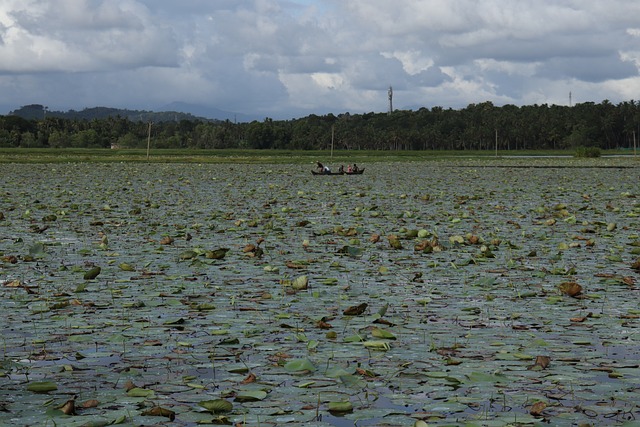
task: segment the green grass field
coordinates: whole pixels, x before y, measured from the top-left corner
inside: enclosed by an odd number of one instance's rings
[[[457,158],[491,159],[515,156],[533,157],[542,156],[574,156],[574,150],[498,151],[489,150],[485,151],[374,151],[362,150],[352,151],[336,150],[332,153],[328,151],[261,150],[240,150],[236,149],[222,150],[158,149],[152,149],[148,152],[144,149],[41,149],[1,148],[0,153],[0,163],[57,163],[80,162],[142,162],[165,163],[212,163],[311,164],[317,161],[333,165],[346,164],[355,162],[360,164],[384,161],[427,161]],[[635,157],[633,150],[603,152],[603,156],[620,155],[627,157]]]

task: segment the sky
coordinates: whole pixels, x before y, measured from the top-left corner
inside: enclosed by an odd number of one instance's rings
[[[393,87],[393,109],[416,110],[423,107],[463,108],[470,104],[489,101],[497,105],[568,104],[609,101],[615,103],[640,99],[640,0],[53,0],[0,0],[0,115],[29,104],[44,104],[51,110],[77,110],[99,106],[161,111],[168,104],[179,102],[274,119],[286,119],[325,114],[385,112],[389,109],[388,88]]]

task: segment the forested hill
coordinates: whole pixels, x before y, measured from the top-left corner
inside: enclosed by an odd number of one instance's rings
[[[316,150],[336,148],[350,150],[508,150],[563,149],[585,147],[609,150],[635,147],[640,139],[640,102],[630,101],[615,105],[605,100],[600,103],[588,102],[567,106],[554,105],[496,106],[490,102],[469,105],[458,110],[435,107],[412,110],[396,110],[389,114],[385,113],[311,115],[293,120],[279,121],[266,118],[262,121],[238,122],[229,120],[213,121],[179,113],[156,113],[99,108],[67,113],[73,115],[61,117],[41,106],[24,107],[19,111],[35,113],[31,116],[17,115],[0,116],[0,147],[43,147],[60,148],[105,147],[137,148],[147,146],[150,135],[155,148],[202,148],[206,149],[237,148]]]
[[[18,116],[28,120],[41,120],[46,117],[51,117],[75,120],[99,120],[114,117],[118,117],[132,121],[151,122],[155,123],[173,121],[178,122],[183,120],[192,121],[217,121],[199,117],[186,113],[173,111],[155,112],[151,111],[135,110],[101,107],[86,108],[80,111],[70,110],[65,112],[49,110],[41,104],[32,104],[20,108],[8,114]]]

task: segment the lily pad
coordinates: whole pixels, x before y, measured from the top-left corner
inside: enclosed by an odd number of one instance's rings
[[[199,402],[198,405],[206,409],[206,410],[215,414],[219,414],[231,412],[233,409],[233,404],[225,399],[215,399],[209,400]]]

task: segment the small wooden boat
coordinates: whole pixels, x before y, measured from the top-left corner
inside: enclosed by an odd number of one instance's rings
[[[345,171],[341,172],[320,172],[313,170],[310,172],[314,175],[359,175],[364,173],[365,168],[361,168],[363,169],[358,169],[358,171],[349,172]]]

